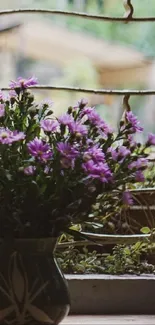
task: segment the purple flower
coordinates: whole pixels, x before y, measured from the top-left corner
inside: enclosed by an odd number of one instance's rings
[[[75,160],[79,155],[79,153],[77,149],[71,145],[72,144],[66,143],[61,142],[57,144],[57,148],[61,155],[62,156],[60,160],[61,164],[62,167],[66,169],[67,168],[71,168],[73,169],[75,164]]]
[[[139,171],[136,171],[135,176],[135,180],[138,182],[144,182],[145,180],[145,178],[143,172],[141,170],[137,170]]]
[[[85,151],[83,157],[83,158],[85,161],[89,160],[93,160],[97,162],[100,161],[102,161],[103,162],[105,158],[105,156],[101,148],[100,149],[97,145],[93,145],[95,146],[92,146]]]
[[[148,159],[144,158],[140,158],[135,161],[131,162],[128,166],[129,169],[137,169],[146,168],[148,164]]]
[[[151,146],[149,145],[155,145],[155,134],[151,133],[149,133],[148,136],[147,145]]]
[[[127,191],[124,191],[122,196],[123,202],[126,206],[128,206],[133,205],[133,201],[132,196],[130,192],[126,190]]]
[[[89,116],[94,110],[95,109],[91,107],[87,107],[83,109],[80,113],[80,117],[84,117],[82,116],[87,115],[88,118]]]
[[[39,105],[39,107],[45,106],[44,105],[48,107],[52,107],[54,102],[52,100],[48,99],[44,99],[44,101],[43,99]]]
[[[25,135],[24,132],[13,131],[12,134],[12,139],[13,141],[12,142],[23,140],[25,139]]]
[[[94,142],[93,140],[88,138],[87,140],[86,138],[86,144],[89,146],[93,146]]]
[[[106,122],[102,119],[101,120],[100,129],[102,130],[104,134],[108,135],[108,134],[112,133],[112,128],[108,126]]]
[[[16,98],[17,95],[15,90],[13,89],[12,88],[9,92],[9,98]]]
[[[107,153],[110,153],[113,160],[117,161],[118,155],[117,151],[115,151],[117,150],[112,147],[110,147],[107,149]]]
[[[89,114],[87,113],[88,118],[91,123],[95,126],[101,127],[103,121],[102,120],[98,113],[93,109]]]
[[[75,159],[72,159],[68,157],[62,157],[60,160],[60,161],[62,168],[67,169],[69,168],[73,169],[75,165]]]
[[[14,89],[17,88],[24,88],[24,89],[29,87],[30,86],[34,86],[38,84],[37,78],[33,77],[26,79],[25,79],[21,77],[20,77],[16,80],[18,81],[11,81],[10,86],[9,84],[10,88]]]
[[[88,119],[92,125],[93,124],[96,127],[100,129],[107,135],[107,134],[112,132],[111,128],[109,128],[109,127],[106,123],[95,110],[96,109],[89,107],[91,108],[87,108],[83,110],[86,115],[87,115]]]
[[[75,122],[73,122],[69,125],[69,129],[71,133],[83,135],[85,135],[89,132],[88,131],[86,126],[81,124],[74,121]]]
[[[34,140],[30,141],[27,145],[29,153],[36,158],[41,161],[47,162],[45,161],[50,160],[53,154],[51,148],[47,143],[36,137]]]
[[[36,167],[31,165],[24,168],[24,174],[27,175],[33,175],[35,173]]]
[[[131,131],[134,133],[138,132],[142,132],[143,130],[143,128],[139,125],[140,123],[137,118],[133,113],[134,112],[128,111],[130,112],[126,112],[126,116],[125,114],[127,122],[131,125]]]
[[[110,150],[109,150],[111,153],[112,159],[115,161],[123,162],[126,157],[131,154],[130,150],[128,149],[124,146],[121,146],[116,149],[110,148]]]
[[[78,150],[70,144],[68,143],[60,142],[57,144],[57,148],[61,155],[67,158],[72,159],[76,158],[79,154]]]
[[[3,117],[5,114],[5,109],[4,106],[5,108],[4,104],[0,104],[0,117]]]
[[[5,144],[12,144],[14,142],[19,141],[25,139],[25,134],[23,132],[13,131],[10,130],[6,128],[1,127],[0,130],[0,143]]]
[[[47,132],[57,132],[59,128],[59,124],[57,120],[45,119],[46,120],[42,120],[40,124],[42,129]]]
[[[74,122],[74,120],[72,116],[66,113],[66,114],[61,115],[58,119],[59,123],[67,126],[71,126],[69,125]]]
[[[133,135],[129,134],[128,136],[127,134],[127,140],[128,140],[131,147],[136,147],[137,145],[137,143],[134,139]]]
[[[87,173],[89,178],[99,179],[101,182],[106,183],[112,179],[112,174],[107,164],[105,163],[99,162],[98,164],[93,161],[94,160],[90,160],[82,164],[82,167],[86,173]]]

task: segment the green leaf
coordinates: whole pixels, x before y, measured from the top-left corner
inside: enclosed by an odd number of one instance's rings
[[[141,232],[144,234],[149,234],[151,231],[149,227],[143,227],[142,229],[141,227]]]
[[[67,228],[69,229],[64,229],[65,232],[70,235],[74,237],[75,240],[85,240],[94,243],[99,246],[103,246],[97,242],[93,239],[86,235],[81,233],[81,232],[73,230],[74,229]]]
[[[71,230],[80,231],[81,231],[81,225],[77,224],[76,225],[72,225],[70,228]]]
[[[130,249],[129,248],[125,248],[124,251],[126,255],[130,255]]]
[[[134,252],[140,250],[142,246],[142,243],[138,241],[133,247],[133,250]]]

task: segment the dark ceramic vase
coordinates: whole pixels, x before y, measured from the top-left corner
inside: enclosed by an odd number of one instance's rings
[[[53,256],[56,240],[54,239],[25,240],[4,241],[0,246],[0,324],[21,325],[29,324],[30,325],[45,325],[52,324],[56,325],[60,323],[63,318],[69,313],[70,300],[67,285],[65,280]]]

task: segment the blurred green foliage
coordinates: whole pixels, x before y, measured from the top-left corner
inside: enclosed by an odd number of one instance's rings
[[[155,23],[136,23],[126,24],[109,22],[89,20],[87,19],[77,19],[74,17],[63,17],[63,21],[70,29],[82,32],[88,33],[96,37],[111,41],[118,41],[124,44],[131,45],[142,51],[145,55],[150,57],[154,57],[155,49],[155,44],[154,40],[155,32]],[[89,13],[95,13],[122,17],[124,13],[123,2],[122,0],[115,0],[112,6],[108,5],[109,0],[100,1],[94,0],[87,0],[86,5],[80,8]],[[152,16],[155,11],[155,0],[133,0],[132,4],[133,3],[135,11],[135,16]],[[41,0],[29,0],[29,6],[36,6],[42,8],[46,8],[53,9],[57,8],[62,9],[60,4],[58,7],[58,0],[44,0],[44,2]],[[76,6],[75,5],[76,1],[66,1],[67,6],[63,7],[62,8],[68,10],[75,10]],[[62,23],[62,17],[55,16],[51,16],[48,18],[55,22]]]
[[[73,246],[69,246],[65,251],[61,251],[58,246],[56,253],[57,260],[63,272],[67,274],[91,274],[95,273],[102,274],[134,274],[138,275],[143,274],[155,273],[155,266],[151,264],[146,260],[146,256],[150,251],[150,247],[147,243],[137,242],[138,243],[129,246],[123,245],[118,245],[114,247],[112,253],[105,254],[103,253],[101,254],[94,250],[95,251],[90,252],[87,247],[84,247],[80,250]]]

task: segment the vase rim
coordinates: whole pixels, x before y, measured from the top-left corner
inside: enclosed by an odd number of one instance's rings
[[[40,253],[44,252],[47,253],[51,253],[54,251],[57,244],[58,238],[56,237],[49,237],[45,238],[4,238],[0,238],[0,243],[8,247],[11,246],[15,249],[16,248],[19,250],[23,251],[28,251],[34,253]]]

